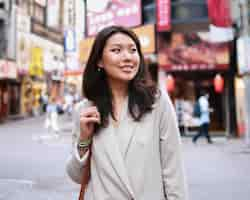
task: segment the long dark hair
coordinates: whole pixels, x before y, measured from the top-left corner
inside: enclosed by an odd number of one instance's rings
[[[108,116],[111,115],[115,119],[113,111],[112,102],[112,94],[108,82],[106,78],[106,74],[104,70],[98,71],[98,63],[101,59],[103,54],[103,50],[106,44],[106,42],[113,34],[117,33],[121,33],[125,34],[131,38],[135,42],[138,52],[140,59],[139,69],[134,79],[129,82],[128,89],[128,106],[129,112],[135,121],[139,121],[146,113],[152,110],[152,106],[155,101],[157,91],[156,86],[150,78],[145,65],[143,56],[141,50],[140,43],[135,33],[126,28],[119,26],[111,26],[105,28],[101,31],[100,31],[96,37],[89,56],[83,76],[83,86],[82,90],[83,94],[87,99],[92,101],[97,107],[100,113],[101,117],[101,125],[98,127],[106,127],[108,124]]]

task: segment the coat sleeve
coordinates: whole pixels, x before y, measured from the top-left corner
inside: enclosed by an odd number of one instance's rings
[[[180,136],[175,113],[173,106],[168,95],[162,94],[160,98],[160,140],[160,153],[161,159],[162,173],[165,196],[167,200],[187,200],[187,187],[185,179],[182,159],[181,144]]]
[[[70,178],[75,182],[81,184],[82,170],[85,167],[89,153],[88,150],[82,158],[80,158],[77,148],[77,143],[80,133],[80,110],[87,106],[86,105],[86,101],[83,100],[83,101],[78,104],[74,107],[73,114],[73,118],[72,137],[72,149],[71,154],[68,159],[66,165],[66,171]]]

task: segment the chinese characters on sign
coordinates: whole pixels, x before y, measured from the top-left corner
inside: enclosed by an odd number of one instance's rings
[[[130,1],[126,0],[119,0],[121,1],[113,0],[105,0],[98,2],[98,5],[96,5],[95,1],[88,1],[87,6],[87,30],[88,36],[92,36],[96,34],[98,32],[105,27],[113,25],[122,25],[127,27],[131,27],[136,26],[141,24],[141,1],[139,0]]]
[[[157,0],[157,6],[156,4],[157,12],[157,31],[169,31],[171,27],[171,1],[169,0]]]
[[[190,34],[176,33],[172,33],[168,38],[163,34],[159,33],[158,42],[158,48],[159,46],[158,55],[158,62],[160,66],[168,71],[183,71],[206,70],[227,70],[229,66],[230,55],[229,50],[229,42],[213,43],[209,40],[208,34],[204,33],[194,33]]]

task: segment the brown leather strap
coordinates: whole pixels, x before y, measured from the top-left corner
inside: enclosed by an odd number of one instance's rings
[[[91,152],[91,145],[89,149],[89,154],[87,160],[86,166],[83,168],[82,173],[82,178],[81,187],[78,200],[84,200],[84,196],[86,189],[87,186],[90,178],[90,168]]]

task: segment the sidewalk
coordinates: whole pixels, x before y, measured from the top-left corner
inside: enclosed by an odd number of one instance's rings
[[[248,200],[250,196],[250,180],[249,176],[250,162],[250,148],[247,147],[243,139],[229,139],[221,137],[213,137],[214,144],[207,144],[206,140],[202,138],[195,144],[192,143],[191,138],[182,138],[183,146],[184,164],[186,171],[190,197],[189,200],[210,200],[211,198],[214,200]]]

